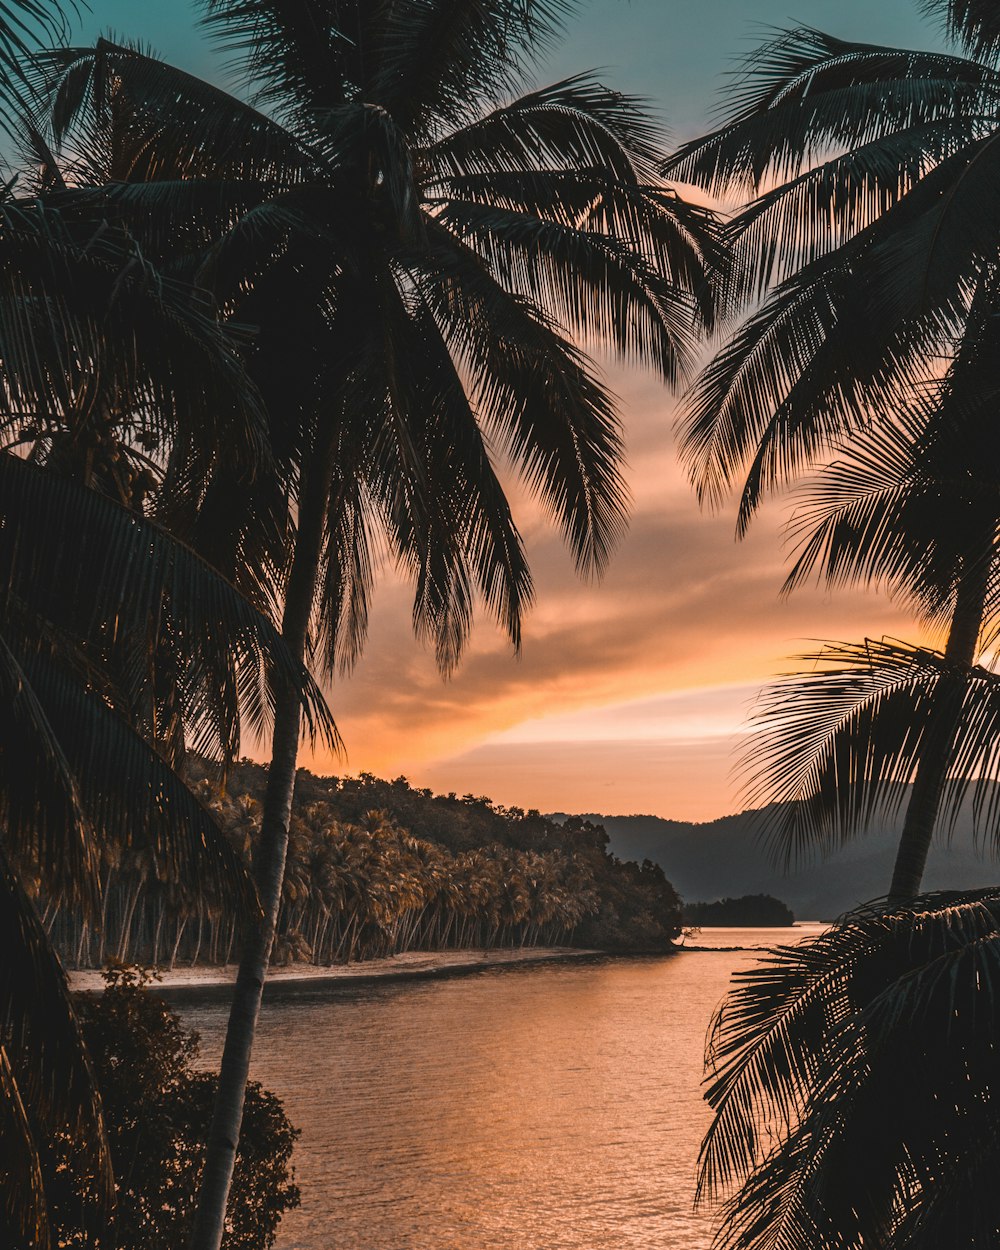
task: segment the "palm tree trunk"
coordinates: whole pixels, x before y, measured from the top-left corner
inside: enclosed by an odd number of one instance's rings
[[[254,870],[261,910],[245,943],[233,996],[190,1250],[219,1250],[239,1137],[251,1055],[266,974],[280,911],[301,725],[300,694],[294,687],[284,682],[276,689],[272,753],[262,814],[261,832]],[[332,475],[333,433],[314,464],[314,472],[303,478],[297,534],[282,619],[282,637],[289,652],[300,662],[305,660],[309,625],[321,561],[326,513]]]
[[[976,560],[959,582],[944,658],[951,668],[940,680],[934,694],[925,743],[921,752],[897,853],[889,894],[889,904],[903,903],[918,895],[942,800],[960,721],[968,669],[974,664],[989,583],[990,560]]]

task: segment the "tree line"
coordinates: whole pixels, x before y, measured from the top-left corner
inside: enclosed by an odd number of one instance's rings
[[[733,898],[725,897],[717,901],[685,903],[683,907],[683,920],[686,925],[701,926],[728,926],[787,927],[794,924],[794,914],[786,904],[770,895],[756,894]]]
[[[316,778],[302,770],[298,786],[311,800],[298,803],[293,813],[274,957],[276,963],[309,962],[319,966],[415,951],[569,944],[624,950],[667,950],[680,931],[680,900],[657,866],[621,863],[608,853],[604,829],[577,819],[562,827],[537,813],[499,807],[482,798],[437,797],[411,788],[402,778],[390,783],[365,775],[358,779]],[[241,938],[239,916],[206,905],[197,892],[158,878],[141,850],[102,864],[101,914],[92,924],[73,907],[40,899],[43,922],[69,967],[101,967],[109,960],[159,966],[231,963]],[[188,780],[222,828],[235,852],[251,864],[259,846],[265,769],[245,762],[237,765],[224,790],[204,760],[188,763]],[[436,838],[416,837],[385,809],[366,806],[378,797],[436,829]]]

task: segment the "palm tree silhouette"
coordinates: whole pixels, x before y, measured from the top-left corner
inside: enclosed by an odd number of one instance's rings
[[[734,294],[762,300],[701,376],[690,397],[684,427],[686,457],[702,498],[717,500],[743,475],[739,525],[744,530],[763,495],[840,442],[845,431],[864,428],[874,413],[906,402],[914,382],[926,379],[938,350],[948,351],[961,332],[978,279],[996,261],[996,233],[989,209],[1000,174],[1000,43],[979,6],[930,0],[922,7],[945,17],[952,35],[977,57],[850,43],[809,28],[787,29],[752,53],[731,93],[732,114],[719,129],[682,147],[663,166],[668,175],[690,181],[728,198],[756,196],[729,224],[740,279]]]
[[[755,968],[738,975],[709,1032],[707,1097],[716,1115],[701,1150],[700,1198],[723,1194],[739,1184],[723,1210],[719,1239],[734,1250],[814,1250],[818,1247],[969,1248],[996,1243],[1000,1206],[990,1178],[996,1165],[995,1076],[1000,899],[992,889],[969,895],[927,895],[895,911],[860,909],[817,939],[769,952]]]
[[[989,373],[997,249],[995,231],[980,218],[972,231],[965,220],[982,209],[988,178],[1000,176],[994,150],[1000,111],[997,46],[982,15],[967,6],[929,5],[981,60],[847,43],[807,28],[785,31],[751,56],[732,118],[719,130],[682,148],[666,168],[715,189],[762,191],[730,224],[746,294],[777,284],[704,372],[690,395],[684,432],[686,454],[701,496],[715,500],[746,469],[737,528],[743,533],[764,492],[831,452],[843,459],[821,484],[816,528],[788,584],[825,565],[828,581],[881,580],[924,601],[930,614],[950,616],[949,641],[942,658],[893,647],[835,648],[824,655],[829,670],[767,694],[760,715],[767,749],[751,764],[753,801],[773,801],[787,782],[797,801],[770,814],[770,836],[787,855],[812,840],[850,836],[877,811],[901,802],[903,781],[914,783],[890,894],[896,899],[916,894],[945,789],[968,690],[981,693],[989,678],[968,684],[990,587],[996,520],[976,458],[976,443],[988,438],[982,406],[997,387]],[[938,413],[917,392],[935,393],[939,356],[954,357]],[[905,482],[887,462],[894,456],[906,460]],[[969,407],[979,407],[979,433],[971,433]],[[938,566],[926,565],[927,551],[938,553]]]
[[[115,229],[87,230],[34,198],[18,199],[11,183],[0,193],[0,392],[0,684],[3,688],[0,763],[0,867],[5,957],[0,976],[0,1157],[3,1174],[0,1227],[9,1244],[47,1245],[49,1180],[42,1149],[53,1136],[69,1134],[90,1196],[79,1217],[94,1231],[107,1216],[114,1193],[100,1108],[61,969],[27,894],[41,888],[49,901],[73,903],[92,924],[101,914],[101,867],[123,856],[143,860],[160,875],[196,882],[203,898],[247,912],[255,905],[247,876],[213,821],[170,766],[187,734],[223,759],[238,754],[242,728],[271,705],[271,683],[298,685],[309,723],[333,730],[321,695],[282,644],[276,629],[200,559],[143,515],[147,497],[124,451],[151,431],[182,448],[189,409],[216,400],[238,457],[249,468],[264,448],[256,425],[261,409],[231,341],[188,286],[153,270]],[[3,126],[11,134],[33,85],[16,57],[27,50],[32,21],[44,22],[51,37],[60,22],[59,6],[27,1],[0,14]],[[173,367],[182,352],[191,368]]]
[[[1000,524],[994,408],[998,392],[995,277],[983,281],[963,337],[943,381],[921,394],[893,426],[881,425],[855,437],[809,489],[799,524],[806,541],[785,586],[792,587],[818,569],[830,585],[852,580],[882,582],[932,621],[947,622],[948,638],[942,654],[897,643],[828,646],[818,670],[779,683],[761,699],[750,767],[752,801],[777,804],[768,814],[771,839],[788,854],[818,836],[825,845],[854,834],[877,814],[898,809],[912,780],[889,897],[898,902],[918,894],[931,838],[943,809],[954,821],[971,788],[975,827],[995,840],[998,832],[994,782],[997,778],[991,735],[995,679],[989,668],[974,666],[980,648],[995,637]]]
[[[410,3],[385,7],[321,0],[248,6],[221,0],[207,5],[207,24],[240,55],[260,111],[129,50],[111,45],[53,53],[38,73],[53,102],[54,142],[73,148],[73,134],[105,136],[101,143],[76,142],[85,177],[97,151],[119,181],[104,188],[102,201],[159,255],[185,250],[232,319],[256,327],[247,366],[267,402],[273,445],[298,512],[284,582],[283,637],[294,655],[306,657],[314,611],[318,652],[329,671],[356,658],[363,641],[378,532],[414,576],[414,622],[434,641],[441,668],[453,667],[467,638],[477,591],[516,645],[532,582],[492,457],[504,453],[562,527],[582,569],[601,570],[623,527],[625,502],[616,407],[580,347],[602,342],[674,379],[689,353],[697,327],[715,315],[711,268],[722,258],[712,215],[669,192],[657,178],[658,135],[639,103],[583,75],[512,99],[535,52],[554,36],[569,6],[492,0],[476,7]],[[267,919],[245,956],[234,1002],[196,1246],[218,1245],[257,1011],[280,901],[299,734],[299,708],[280,690],[257,880]],[[261,497],[226,485],[221,465],[219,490],[245,512]]]

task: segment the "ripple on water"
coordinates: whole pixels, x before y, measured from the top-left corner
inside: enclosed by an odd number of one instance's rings
[[[377,985],[269,1004],[263,1010],[252,1075],[282,1096],[291,1119],[303,1130],[294,1155],[303,1206],[284,1220],[276,1248],[285,1250],[709,1250],[711,1213],[691,1210],[698,1144],[709,1119],[699,1089],[706,1025],[734,970],[754,960],[747,952],[691,951],[678,957],[531,966],[443,981]],[[204,1060],[218,1062],[226,1008],[206,1005],[184,1010],[185,1020],[202,1034]],[[777,930],[768,941],[788,940]]]

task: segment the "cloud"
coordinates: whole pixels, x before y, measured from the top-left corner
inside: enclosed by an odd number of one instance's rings
[[[676,459],[670,434],[671,407],[660,388],[645,379],[617,379],[629,415],[630,483],[636,501],[631,526],[603,581],[589,584],[575,577],[570,558],[539,506],[519,495],[518,510],[536,581],[537,600],[525,624],[522,655],[515,659],[500,632],[482,619],[460,670],[448,683],[439,679],[431,652],[411,638],[409,590],[396,576],[388,579],[376,596],[370,645],[355,675],[329,692],[349,753],[346,769],[398,775],[445,790],[491,794],[504,803],[553,809],[651,810],[666,816],[723,814],[735,800],[729,773],[729,739],[741,720],[730,706],[726,728],[718,721],[726,690],[740,689],[742,699],[767,678],[794,667],[790,656],[815,648],[812,640],[918,636],[905,611],[875,593],[804,589],[785,600],[778,596],[787,566],[781,543],[785,507],[768,508],[742,543],[734,541],[732,516],[701,513]],[[318,771],[343,771],[344,765],[322,756],[310,761]],[[697,731],[698,717],[715,725],[711,733]],[[668,716],[677,715],[681,730],[666,728]]]

